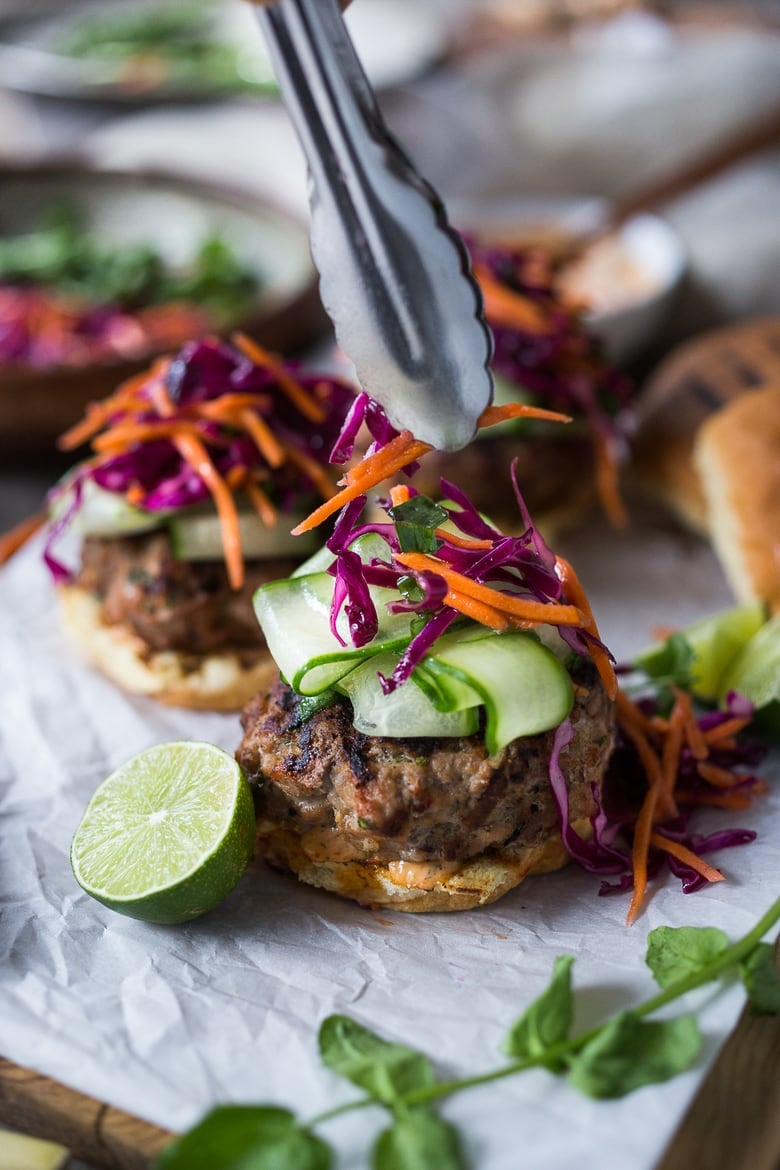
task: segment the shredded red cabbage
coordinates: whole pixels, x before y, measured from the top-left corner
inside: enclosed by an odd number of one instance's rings
[[[599,895],[610,895],[625,892],[633,887],[631,848],[634,826],[646,789],[646,775],[633,744],[618,727],[616,746],[609,763],[601,793],[594,785],[593,794],[596,810],[591,819],[592,840],[584,840],[568,824],[568,800],[565,782],[560,765],[560,752],[570,739],[563,724],[556,734],[550,765],[550,782],[555,796],[563,841],[572,858],[590,872],[615,876],[616,880],[602,882]],[[693,755],[687,747],[682,749],[676,793],[686,800],[678,818],[655,828],[657,833],[684,846],[698,856],[752,842],[757,837],[754,830],[729,826],[704,836],[695,831],[696,804],[705,805],[707,796],[717,790],[699,775]],[[767,747],[748,738],[737,738],[733,747],[712,749],[707,761],[727,770],[747,769],[730,791],[753,795],[763,790],[763,781],[751,771],[765,756]],[[651,848],[648,859],[648,877],[653,880],[666,867],[679,879],[684,893],[691,893],[709,884],[706,878],[685,863],[661,850]],[[698,717],[699,726],[705,731],[737,715],[747,718],[753,707],[743,695],[730,695],[726,710],[705,712]],[[651,697],[638,704],[646,715],[653,716],[658,706]]]
[[[153,350],[181,344],[186,338],[205,332],[209,326],[207,314],[197,305],[178,302],[151,306],[135,311],[113,304],[91,305],[45,288],[3,284],[0,288],[0,362],[7,364],[17,363],[42,368],[62,365],[76,367],[97,362],[136,359]]]
[[[354,389],[338,379],[305,373],[293,362],[284,367],[324,410],[324,420],[313,423],[281,389],[273,369],[257,364],[232,345],[211,339],[187,343],[172,361],[165,374],[165,387],[180,419],[197,419],[198,435],[219,475],[226,478],[236,469],[250,473],[280,509],[290,511],[297,500],[308,501],[318,490],[305,468],[289,459],[279,468],[271,467],[251,436],[223,421],[194,415],[193,406],[217,400],[226,394],[250,394],[255,402],[251,408],[280,441],[323,467],[342,427],[344,415],[353,402]],[[149,512],[167,512],[186,508],[210,499],[210,492],[197,470],[180,454],[172,438],[162,437],[135,442],[130,450],[113,456],[99,455],[53,492],[55,498],[81,481],[78,477],[91,478],[100,488],[123,495],[132,489],[134,505]],[[156,374],[152,370],[132,406],[132,424],[152,425],[166,421],[157,410],[153,390]],[[67,518],[51,527],[48,552],[54,574],[66,571],[51,556],[51,545],[66,529],[82,502],[79,490],[75,504],[67,509]],[[127,417],[118,415],[110,423]]]
[[[539,247],[512,247],[485,243],[469,235],[467,242],[474,264],[489,271],[494,280],[529,301],[543,315],[546,325],[544,333],[492,324],[494,339],[493,367],[496,371],[531,394],[537,404],[585,419],[593,430],[612,441],[620,441],[626,430],[627,416],[620,417],[629,402],[632,390],[630,380],[606,361],[601,342],[586,325],[581,310],[566,304],[561,289],[561,263]]]
[[[391,678],[381,680],[386,694],[407,680],[437,640],[463,614],[444,603],[450,587],[432,570],[416,574],[394,558],[401,550],[395,525],[386,521],[360,523],[365,497],[360,497],[343,508],[327,545],[335,557],[330,572],[337,578],[331,610],[331,628],[341,641],[336,629],[341,607],[346,607],[353,644],[361,647],[374,638],[378,622],[368,587],[375,584],[398,590],[400,597],[389,604],[392,611],[417,613],[426,619],[405,650]],[[518,537],[506,536],[481,516],[466,495],[452,483],[441,481],[442,507],[456,529],[465,536],[492,544],[489,549],[462,547],[439,526],[435,528],[438,546],[435,555],[442,563],[478,582],[515,595],[550,604],[559,602],[564,588],[555,571],[555,558],[532,523],[517,482],[516,464],[512,463],[511,480],[525,529]],[[363,564],[350,549],[359,536],[369,532],[382,536],[388,544],[388,560],[374,558]],[[589,637],[583,629],[569,629],[567,641],[574,642],[579,652],[589,653]],[[415,596],[399,587],[404,579],[415,582]],[[384,500],[383,507],[389,512],[392,506]]]

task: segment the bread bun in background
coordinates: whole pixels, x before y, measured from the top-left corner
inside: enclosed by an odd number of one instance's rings
[[[693,456],[696,435],[709,418],[733,400],[780,379],[780,317],[771,317],[710,331],[678,347],[657,367],[642,391],[637,408],[637,429],[632,441],[632,477],[640,488],[670,509],[684,525],[705,536],[709,535],[708,503]]]
[[[758,600],[765,602],[772,612],[780,611],[780,376],[774,384],[738,397],[723,407],[700,427],[694,442],[693,461],[706,504],[710,539],[737,600],[747,602]]]

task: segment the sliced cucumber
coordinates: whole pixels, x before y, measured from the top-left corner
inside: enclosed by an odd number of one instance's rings
[[[345,611],[339,615],[338,629],[346,644],[341,647],[331,631],[330,614],[335,579],[327,572],[310,572],[264,586],[255,593],[254,608],[272,655],[293,689],[306,696],[318,695],[335,685],[353,700],[356,727],[367,734],[441,736],[471,734],[478,725],[478,707],[485,705],[487,717],[486,744],[493,755],[514,738],[537,734],[561,724],[573,705],[573,686],[562,661],[572,656],[555,631],[495,635],[474,624],[441,637],[410,678],[388,696],[383,694],[376,673],[391,674],[410,640],[412,614],[391,614],[386,607],[399,596],[394,589],[370,588],[378,618],[378,631],[373,641],[357,650],[350,642]],[[353,544],[363,560],[389,555],[385,540],[369,533]],[[329,566],[331,558],[319,552],[304,567]],[[554,649],[542,644],[542,636]]]
[[[426,659],[426,667],[434,673],[448,674],[476,691],[481,697],[486,709],[486,744],[492,756],[515,738],[537,734],[559,725],[570,713],[574,698],[572,682],[566,670],[553,653],[532,637],[523,633],[508,633],[464,641],[456,634],[446,635],[436,643],[433,655]]]
[[[350,549],[358,553],[361,559],[365,563],[375,558],[386,560],[391,559],[391,551],[387,543],[381,535],[369,532],[365,533],[350,544]],[[318,573],[326,572],[336,559],[334,554],[325,545],[314,553],[303,564],[298,567],[292,575],[298,577]]]
[[[238,515],[241,544],[244,557],[249,560],[304,555],[316,544],[316,534],[310,533],[294,536],[289,531],[301,517],[281,513],[275,525],[267,526],[255,512],[241,511]],[[173,553],[177,559],[189,561],[208,561],[223,559],[223,531],[219,517],[215,511],[183,510],[170,517],[168,525]]]
[[[386,696],[382,691],[378,675],[391,676],[400,655],[386,652],[374,656],[368,661],[361,664],[340,680],[338,688],[351,699],[353,710],[353,722],[356,729],[366,735],[402,738],[413,737],[463,736],[473,734],[479,727],[479,713],[477,707],[445,714],[438,710],[413,677]]]
[[[316,551],[305,561],[295,569],[291,575],[293,577],[300,577],[318,574],[325,573],[334,561],[335,556],[327,546],[323,546]]]
[[[82,483],[80,505],[73,518],[73,531],[82,536],[107,537],[129,535],[151,531],[164,526],[169,513],[162,511],[149,512],[130,505],[121,494],[112,492],[102,488],[89,478]],[[55,499],[51,514],[54,519],[65,513],[72,500],[72,492],[65,491]]]
[[[413,677],[420,688],[426,694],[437,710],[443,713],[460,711],[475,707],[481,706],[483,702],[482,696],[464,681],[450,673],[428,669],[429,658],[426,658],[414,671]]]
[[[386,603],[397,599],[396,591],[372,587],[372,596],[376,605],[379,625],[376,638],[365,646],[355,649],[348,637],[346,613],[342,610],[337,626],[347,645],[340,646],[330,629],[330,611],[335,579],[325,572],[270,583],[257,591],[254,598],[254,608],[270,651],[282,674],[297,692],[307,695],[317,694],[331,686],[363,660],[383,650],[404,647],[410,639],[410,614],[389,614]]]
[[[558,660],[566,666],[573,661],[576,655],[563,639],[558,628],[551,625],[543,624],[533,628],[532,633],[547,649],[551,651]]]

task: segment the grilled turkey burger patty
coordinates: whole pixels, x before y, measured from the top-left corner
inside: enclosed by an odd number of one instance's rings
[[[252,610],[252,595],[261,584],[289,574],[298,562],[287,558],[247,562],[244,582],[240,590],[231,589],[223,561],[191,562],[175,558],[167,530],[130,536],[83,539],[81,566],[71,583],[58,588],[63,623],[101,672],[129,691],[149,695],[171,705],[218,710],[240,710],[249,697],[272,680],[276,670]]]
[[[350,701],[341,698],[306,719],[301,697],[279,679],[268,693],[256,696],[242,713],[244,736],[236,755],[256,793],[260,845],[270,863],[296,872],[303,880],[373,905],[412,910],[457,910],[495,900],[529,874],[557,868],[567,861],[549,778],[549,766],[555,731],[514,740],[491,759],[481,732],[467,737],[415,738],[369,737],[354,729]],[[559,759],[569,788],[569,822],[583,832],[595,808],[593,788],[599,786],[614,740],[614,711],[590,661],[580,660],[574,670],[573,737]]]
[[[261,585],[290,574],[298,562],[294,559],[274,559],[247,562],[245,580],[241,590],[231,590],[224,561],[189,562],[174,557],[168,532],[163,530],[124,538],[85,538],[82,548],[82,563],[74,584],[100,600],[100,619],[108,625],[125,625],[143,640],[149,651],[179,650],[193,654],[206,654],[235,647],[258,651],[266,645],[252,608],[252,594]]]

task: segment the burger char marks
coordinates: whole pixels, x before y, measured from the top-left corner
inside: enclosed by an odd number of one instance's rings
[[[146,643],[150,652],[170,650],[203,655],[237,647],[252,656],[266,645],[252,609],[252,594],[261,584],[291,574],[297,562],[289,559],[247,563],[245,584],[239,592],[231,589],[222,562],[188,562],[175,559],[167,532],[153,533],[120,538],[87,538],[83,543],[81,568],[75,584],[101,600],[101,618],[109,625],[126,625]]]
[[[557,833],[557,813],[549,782],[549,761],[555,732],[515,740],[491,759],[481,733],[467,737],[417,738],[366,737],[353,727],[350,702],[341,698],[304,721],[299,696],[279,680],[267,695],[255,696],[241,716],[245,734],[236,756],[256,790],[260,822],[287,829],[326,852],[337,828],[339,859],[373,862],[466,860],[492,848],[516,845],[519,852]],[[574,737],[560,759],[568,782],[571,820],[589,816],[594,810],[592,786],[599,783],[613,742],[613,710],[590,664],[582,662],[575,682]]]

